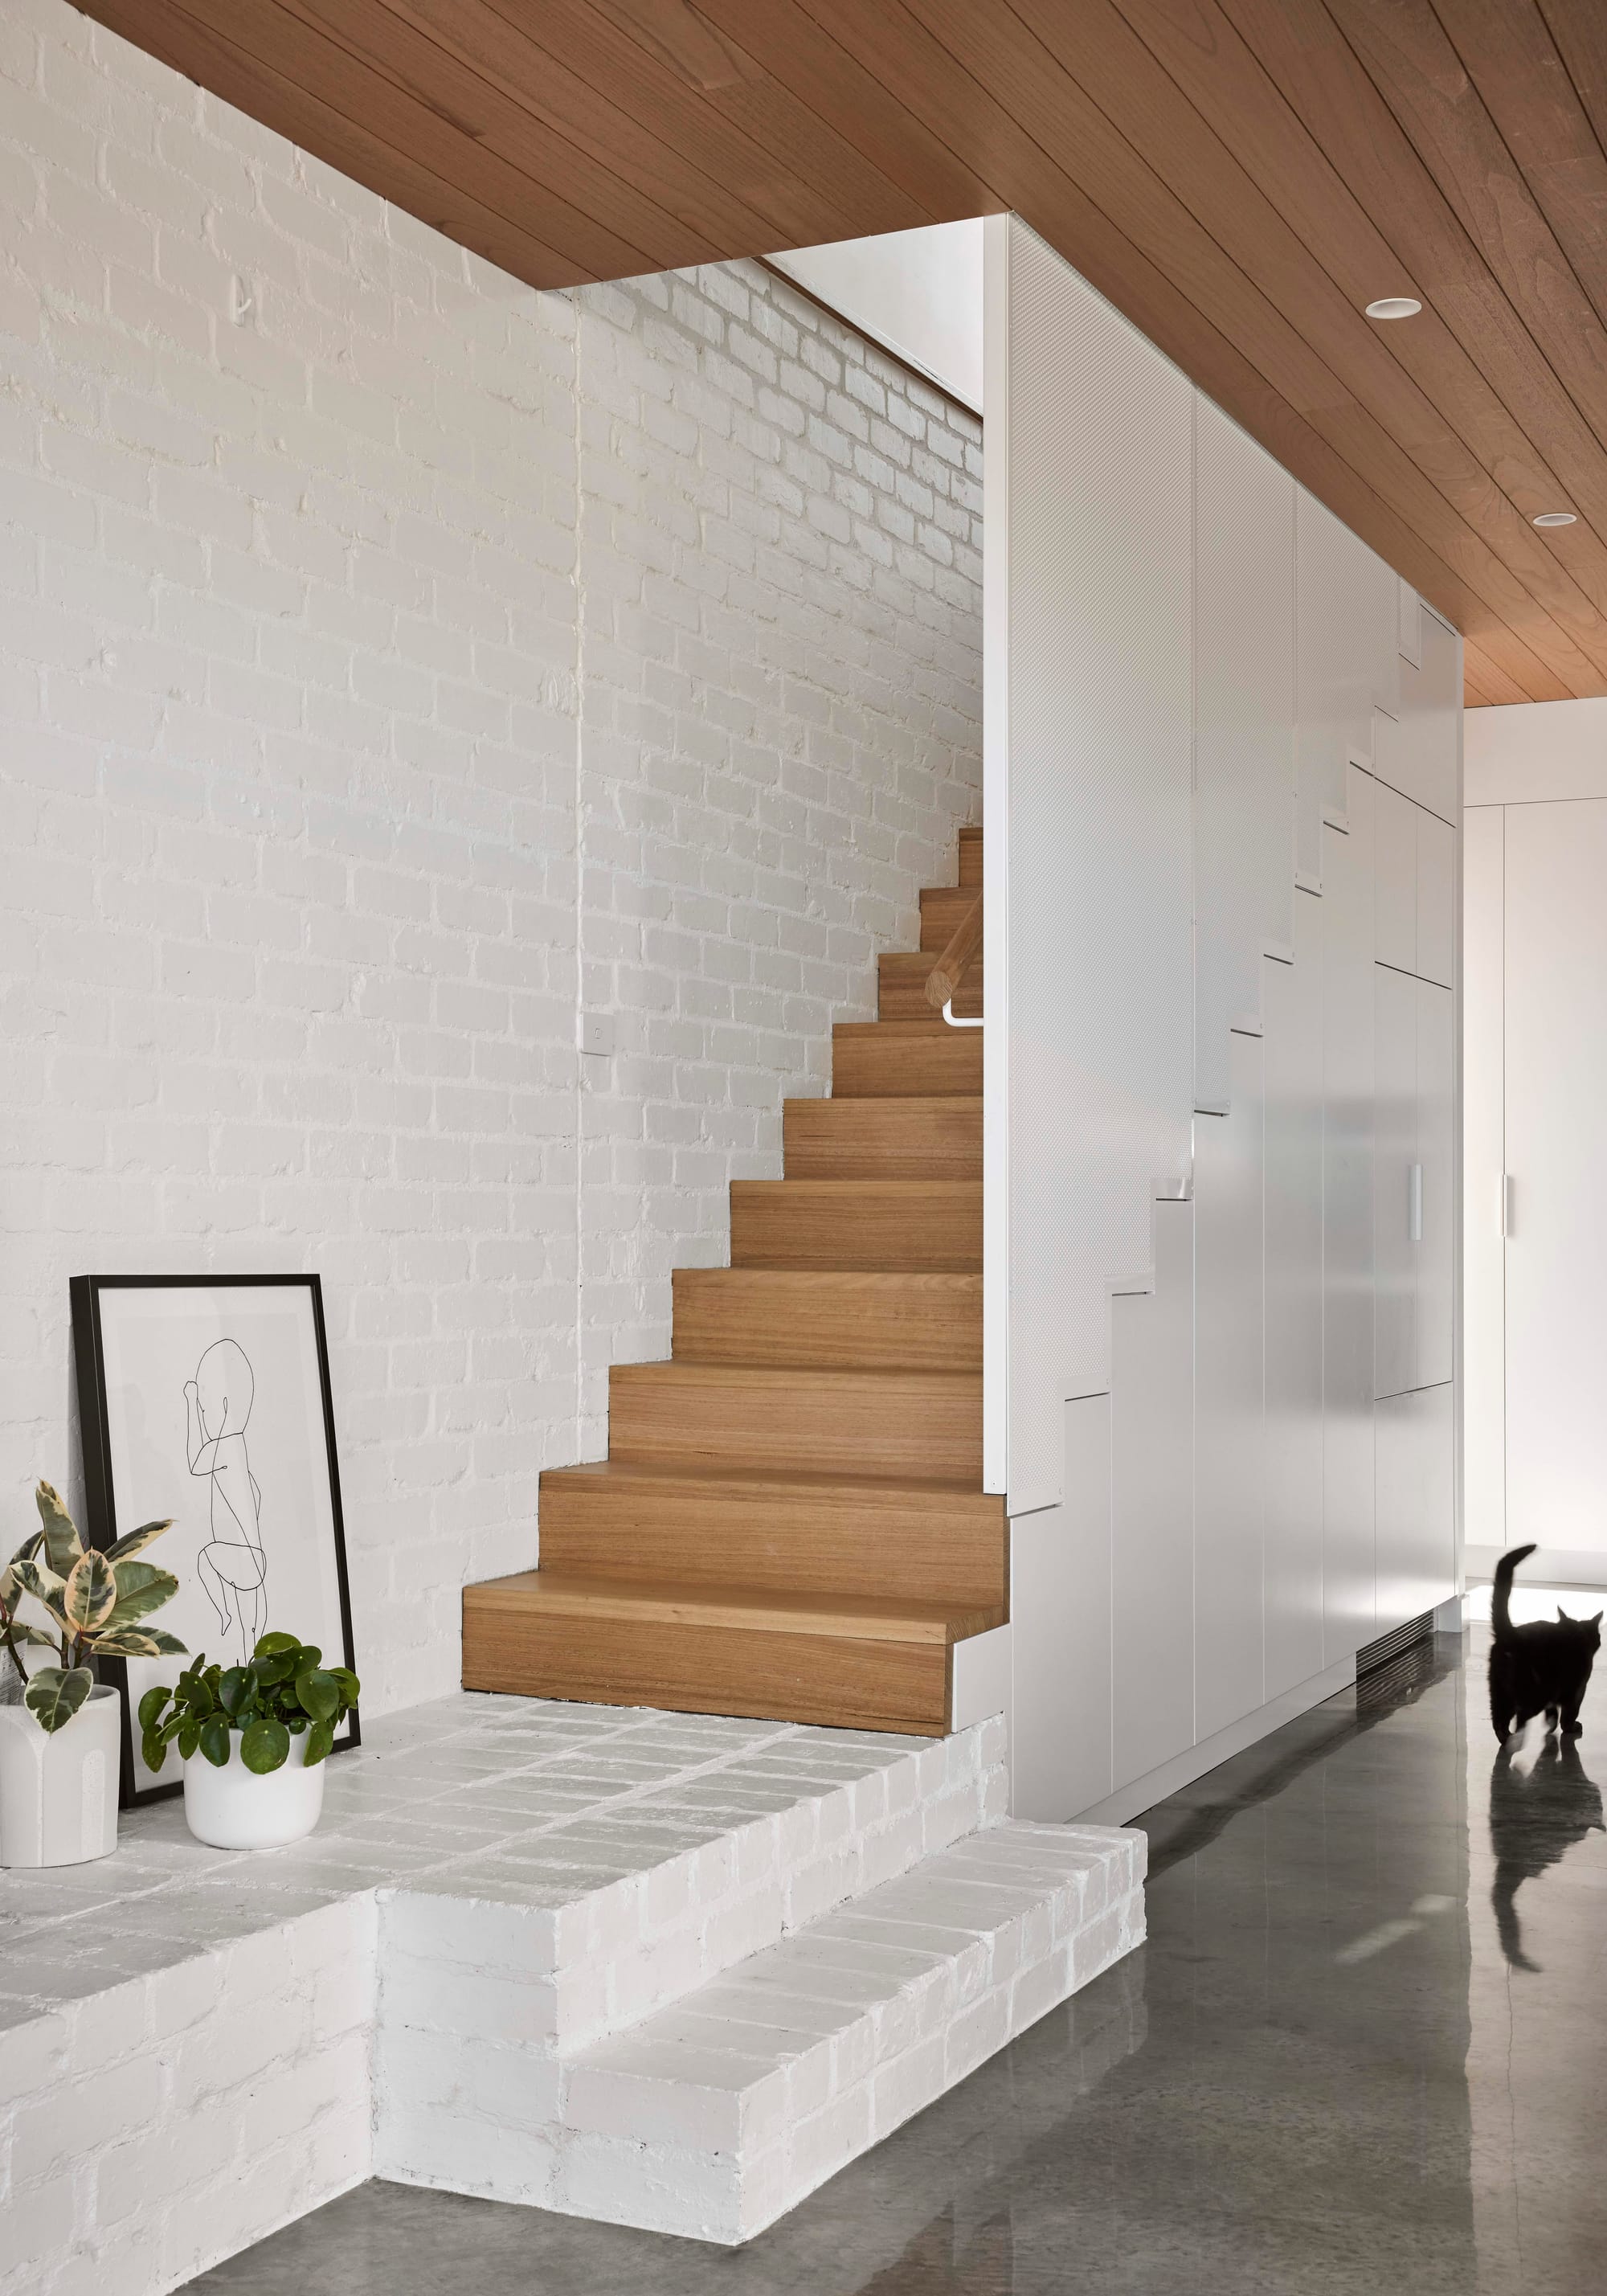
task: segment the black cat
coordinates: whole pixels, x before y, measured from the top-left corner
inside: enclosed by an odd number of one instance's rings
[[[1572,1620],[1559,1609],[1556,1620],[1514,1625],[1510,1617],[1510,1589],[1516,1567],[1537,1550],[1531,1542],[1503,1555],[1495,1571],[1492,1614],[1493,1636],[1488,1662],[1491,1717],[1496,1737],[1505,1742],[1511,1730],[1521,1731],[1530,1718],[1542,1712],[1569,1737],[1580,1735],[1579,1710],[1601,1641],[1602,1611],[1588,1620]]]

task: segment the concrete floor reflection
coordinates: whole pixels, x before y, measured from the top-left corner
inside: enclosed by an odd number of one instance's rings
[[[1607,1677],[1594,1684],[1579,1743],[1497,1750],[1485,1709],[1482,1629],[1420,1648],[1152,1811],[1151,1942],[746,2250],[728,2252],[442,2194],[373,2184],[191,2284],[215,2296],[299,2296],[309,2286],[340,2286],[346,2296],[1585,2296],[1607,2287],[1607,2183],[1599,2165],[1607,1986],[1607,1849],[1596,1773],[1607,1778]]]

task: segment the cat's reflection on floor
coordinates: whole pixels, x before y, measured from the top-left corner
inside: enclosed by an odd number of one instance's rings
[[[1490,1777],[1489,1833],[1496,1868],[1490,1898],[1506,1963],[1515,1969],[1535,1972],[1540,1966],[1525,1954],[1515,1897],[1523,1882],[1538,1879],[1592,1830],[1604,1830],[1603,1793],[1583,1767],[1577,1741],[1549,1734],[1537,1760],[1527,1770],[1513,1764],[1514,1742],[1503,1746],[1496,1757]]]

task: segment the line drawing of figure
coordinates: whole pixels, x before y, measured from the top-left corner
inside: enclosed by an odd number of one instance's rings
[[[247,1664],[266,1624],[266,1559],[260,1534],[260,1488],[250,1471],[244,1434],[254,1399],[254,1374],[247,1355],[235,1341],[225,1337],[203,1350],[193,1379],[185,1383],[188,1461],[191,1476],[209,1478],[212,1541],[198,1552],[198,1572],[218,1617],[225,1636],[239,1635],[239,1663]]]

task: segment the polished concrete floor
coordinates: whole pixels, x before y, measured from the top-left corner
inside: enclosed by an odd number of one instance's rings
[[[1602,2136],[1607,2076],[1607,1843],[1593,1770],[1607,1779],[1607,1666],[1593,1692],[1578,1748],[1534,1740],[1515,1755],[1498,1752],[1484,1709],[1481,1628],[1422,1647],[1151,1811],[1150,1943],[743,2251],[720,2251],[477,2201],[377,2184],[348,2195],[191,2284],[214,2296],[299,2296],[314,2288],[355,2296],[1581,2296],[1607,2289],[1607,2169]]]

